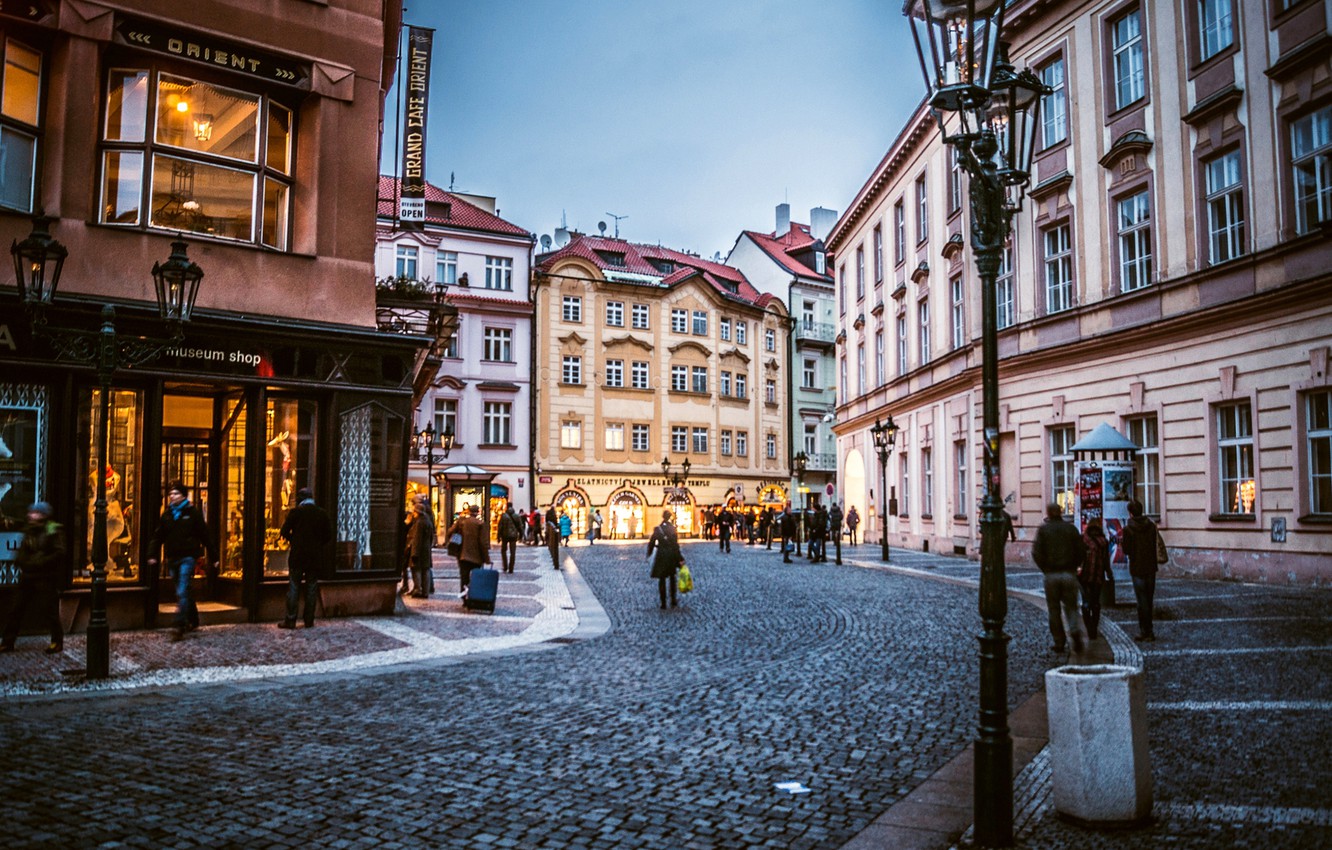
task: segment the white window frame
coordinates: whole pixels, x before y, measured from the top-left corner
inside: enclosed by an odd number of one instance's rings
[[[625,447],[625,429],[623,423],[606,423],[604,431],[604,449],[608,451],[624,451]]]
[[[457,285],[457,279],[458,253],[449,251],[438,251],[436,255],[436,284],[447,285]]]
[[[572,449],[582,449],[582,422],[579,420],[561,420],[561,448]]]
[[[1047,149],[1064,141],[1067,137],[1067,98],[1064,60],[1061,55],[1041,67],[1040,74],[1043,83],[1050,88],[1050,93],[1043,96],[1041,105],[1042,137],[1042,149]]]
[[[1011,245],[1006,245],[1000,255],[1000,263],[996,276],[996,324],[998,329],[1002,329],[1012,326],[1016,320],[1014,276],[1013,269],[1013,250]]]
[[[731,456],[732,452],[732,431],[724,429],[720,431],[719,440],[719,453],[723,456]]]
[[[692,392],[699,393],[708,393],[709,371],[708,367],[692,366],[690,370],[690,388]]]
[[[650,451],[650,440],[651,426],[644,424],[633,424],[631,428],[631,451],[642,452]]]
[[[1140,447],[1134,455],[1134,496],[1143,506],[1146,514],[1153,517],[1161,517],[1161,461],[1158,417],[1154,414],[1125,418],[1125,428],[1128,439]]]
[[[965,284],[964,277],[960,275],[950,280],[951,298],[951,318],[952,346],[954,350],[960,349],[966,345],[965,306]]]
[[[419,251],[417,245],[399,244],[395,246],[395,277],[402,279],[416,280],[417,276],[419,260]]]
[[[777,446],[776,435],[772,433],[768,433],[765,440],[766,446],[766,457],[770,459],[775,459],[777,456]]]
[[[650,378],[650,364],[646,361],[631,361],[631,388],[636,389],[648,389]]]
[[[1120,266],[1120,292],[1131,292],[1145,288],[1152,283],[1152,254],[1151,203],[1149,190],[1145,189],[1116,201],[1115,206],[1118,231],[1118,246]]]
[[[620,301],[607,301],[605,309],[605,322],[607,326],[614,327],[624,327],[624,303]]]
[[[929,297],[919,299],[917,306],[918,320],[919,361],[922,366],[931,361],[931,327]]]
[[[730,341],[732,324],[730,318],[721,318],[719,324],[720,339],[723,341]]]
[[[492,445],[512,445],[511,433],[512,415],[512,404],[508,402],[498,402],[486,401],[483,405],[483,417],[484,443]]]
[[[1205,61],[1225,50],[1233,44],[1233,34],[1231,0],[1197,0],[1199,34],[1200,38],[1200,60]]]
[[[1059,504],[1065,517],[1073,516],[1075,510],[1076,480],[1076,460],[1071,448],[1077,440],[1075,425],[1056,425],[1047,429],[1047,444],[1049,448],[1049,481],[1051,497],[1048,501]]]
[[[1229,516],[1254,516],[1257,508],[1256,448],[1251,403],[1247,399],[1216,405],[1216,459],[1218,479],[1218,514]]]
[[[605,375],[607,387],[623,388],[624,384],[624,363],[622,359],[614,358],[606,360]]]
[[[485,288],[489,290],[504,291],[512,291],[513,262],[512,258],[492,256],[485,256]]]
[[[671,452],[680,454],[687,453],[688,449],[688,428],[684,426],[671,426]]]
[[[1044,250],[1043,260],[1045,275],[1045,305],[1047,315],[1073,309],[1073,259],[1071,243],[1071,226],[1067,221],[1046,229],[1041,233]]]
[[[709,429],[706,427],[696,427],[691,428],[691,452],[701,454],[707,454],[709,451]]]
[[[747,345],[747,322],[743,320],[737,320],[735,324],[735,342],[739,345]]]
[[[688,311],[683,309],[673,308],[671,311],[671,332],[680,334],[687,333],[688,329]]]
[[[634,303],[631,308],[631,325],[633,329],[650,329],[650,305]]]
[[[708,316],[707,312],[694,310],[692,314],[691,334],[698,336],[707,336],[709,332],[708,327]]]
[[[965,518],[970,515],[970,504],[971,498],[968,471],[969,451],[966,440],[956,440],[954,444],[954,460],[955,492],[954,517]]]
[[[1332,104],[1328,104],[1296,120],[1291,123],[1292,151],[1292,164],[1297,234],[1313,232],[1321,223],[1332,220]]]
[[[562,321],[569,322],[582,323],[582,296],[574,296],[566,295],[562,297]]]
[[[1332,516],[1332,389],[1308,392],[1304,397],[1303,412],[1305,419],[1305,430],[1307,469],[1305,485],[1307,489],[1307,505],[1310,514],[1320,517]]]
[[[1205,198],[1208,222],[1209,259],[1212,264],[1223,263],[1247,253],[1245,242],[1245,216],[1240,151],[1234,148],[1204,162],[1205,184]]]
[[[581,356],[573,355],[565,355],[562,359],[562,376],[561,383],[565,385],[582,385]]]
[[[671,365],[671,392],[685,392],[688,388],[688,367],[683,365]]]
[[[1128,11],[1111,23],[1112,54],[1115,106],[1116,112],[1140,100],[1145,97],[1145,48],[1141,24],[1140,10],[1136,8]]]
[[[747,457],[748,451],[748,437],[746,431],[737,431],[735,437],[735,454],[739,457]]]

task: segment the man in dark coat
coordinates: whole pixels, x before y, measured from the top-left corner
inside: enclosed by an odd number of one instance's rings
[[[409,595],[414,598],[427,598],[433,591],[433,551],[436,535],[435,521],[427,497],[423,494],[414,498],[411,513],[408,519],[406,558],[414,586]]]
[[[734,520],[734,516],[730,510],[724,507],[716,515],[715,522],[718,533],[719,551],[727,553],[731,552],[731,544]]]
[[[779,518],[779,528],[781,536],[781,548],[783,555],[784,563],[792,563],[791,556],[791,547],[795,545],[795,541],[798,531],[797,527],[798,521],[788,505]]]
[[[1155,579],[1158,569],[1158,529],[1155,523],[1145,515],[1142,503],[1133,499],[1127,508],[1131,517],[1121,533],[1121,546],[1129,561],[1129,570],[1135,593],[1139,625],[1138,641],[1154,641],[1153,612]]]
[[[49,627],[50,638],[46,653],[57,653],[63,650],[63,632],[59,614],[59,574],[66,552],[63,529],[60,524],[51,519],[51,506],[45,502],[35,502],[28,509],[26,526],[15,559],[19,572],[19,581],[3,630],[0,652],[13,651],[25,611],[31,606],[36,607]]]
[[[839,503],[834,502],[828,513],[828,520],[830,528],[830,533],[834,542],[835,552],[835,562],[838,566],[842,564],[841,541],[842,537],[843,515],[842,509]]]
[[[202,512],[188,500],[188,488],[178,480],[167,487],[167,507],[162,514],[148,548],[153,554],[161,549],[176,587],[177,608],[172,624],[171,641],[180,641],[188,631],[197,629],[199,622],[198,610],[191,593],[191,583],[196,566],[204,567],[215,552]],[[159,562],[155,556],[146,561],[149,566],[156,566]]]
[[[809,521],[810,537],[807,549],[808,559],[812,562],[826,562],[826,548],[828,532],[828,514],[823,505],[819,504],[814,509]]]
[[[545,532],[554,569],[559,570],[560,566],[559,554],[560,540],[559,517],[555,506],[552,502],[545,515]]]
[[[517,544],[521,534],[522,524],[515,512],[511,503],[499,519],[497,529],[501,550],[502,571],[506,573],[513,573],[516,561],[516,554]]]
[[[451,538],[455,533],[461,536],[461,547],[457,557],[461,590],[461,595],[465,596],[470,586],[470,579],[472,570],[491,563],[488,526],[480,516],[480,505],[472,504],[467,513],[457,519],[447,534]]]
[[[1079,605],[1079,586],[1077,574],[1085,559],[1085,546],[1081,534],[1075,526],[1063,519],[1061,505],[1051,502],[1047,507],[1047,519],[1037,531],[1032,550],[1033,559],[1044,574],[1044,584],[1050,631],[1054,640],[1054,652],[1061,653],[1067,650],[1065,623],[1072,636],[1075,652],[1082,652],[1086,645]]]
[[[308,488],[301,488],[296,493],[298,505],[289,512],[278,534],[289,543],[288,568],[288,591],[286,601],[286,617],[278,626],[285,629],[295,629],[298,602],[304,585],[304,601],[303,617],[305,628],[314,628],[314,616],[317,598],[317,580],[320,567],[328,559],[327,547],[333,538],[333,527],[327,512],[315,504],[312,491]]]
[[[667,587],[669,583],[670,607],[677,607],[677,574],[683,559],[679,544],[674,512],[668,509],[663,512],[663,521],[652,533],[647,548],[647,553],[652,562],[651,577],[658,579],[660,604],[661,609],[667,608]]]

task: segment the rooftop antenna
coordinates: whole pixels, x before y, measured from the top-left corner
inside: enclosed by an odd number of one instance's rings
[[[627,215],[620,216],[608,212],[605,214],[615,220],[614,237],[618,239],[619,237],[619,224],[620,220],[629,218]]]
[[[455,179],[455,172],[450,171],[450,178],[449,191],[452,192],[454,191]]]

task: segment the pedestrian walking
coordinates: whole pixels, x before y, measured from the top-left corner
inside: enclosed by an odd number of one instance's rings
[[[191,584],[196,567],[204,568],[215,552],[203,514],[188,498],[188,489],[181,481],[170,483],[167,492],[167,507],[161,515],[147,551],[154,555],[147,560],[148,566],[155,567],[158,563],[156,553],[161,550],[176,588],[177,606],[172,624],[171,641],[180,641],[188,631],[198,629],[199,619],[197,606],[192,597]]]
[[[1159,530],[1155,523],[1145,515],[1142,503],[1134,499],[1128,506],[1130,517],[1121,534],[1121,547],[1129,560],[1129,570],[1136,598],[1139,629],[1136,641],[1154,641],[1153,620],[1154,590],[1159,558],[1158,546]]]
[[[1047,519],[1038,530],[1032,548],[1033,559],[1044,575],[1044,586],[1050,629],[1054,642],[1053,652],[1060,653],[1067,651],[1066,628],[1071,633],[1075,652],[1081,653],[1085,648],[1085,640],[1079,608],[1079,588],[1077,572],[1085,560],[1085,546],[1077,528],[1063,519],[1061,505],[1051,502],[1047,507]]]
[[[516,555],[517,543],[521,533],[522,523],[514,511],[511,503],[502,514],[498,522],[497,534],[500,542],[502,571],[506,573],[513,573],[516,561]]]
[[[716,515],[715,520],[719,543],[719,552],[731,553],[731,543],[733,534],[734,516],[728,508],[721,508]]]
[[[779,518],[779,528],[781,536],[781,548],[783,555],[783,563],[792,563],[791,553],[795,545],[794,541],[798,534],[798,521],[788,504]]]
[[[539,508],[534,507],[529,515],[528,519],[530,527],[529,539],[530,545],[542,545],[543,541],[543,528],[545,524],[543,515]]]
[[[412,511],[408,519],[408,525],[406,551],[406,561],[411,573],[414,586],[410,594],[414,598],[427,598],[433,591],[432,552],[436,534],[435,523],[426,497],[419,496],[413,500]]]
[[[52,519],[52,508],[48,502],[40,501],[30,504],[27,513],[27,523],[14,558],[19,573],[18,584],[6,618],[0,643],[0,653],[14,650],[25,612],[33,608],[40,613],[49,631],[50,642],[45,650],[49,655],[63,651],[63,632],[59,610],[59,581],[61,568],[66,556],[65,536],[62,525]]]
[[[572,531],[572,523],[571,518],[566,511],[561,510],[558,517],[558,524],[559,534],[562,544],[568,546]]]
[[[594,509],[587,533],[589,545],[593,545],[600,536],[603,523],[603,519],[598,509]]]
[[[559,550],[560,544],[559,520],[554,503],[548,509],[545,516],[545,533],[554,569],[560,570]]]
[[[843,512],[839,502],[834,502],[828,513],[828,520],[830,532],[835,548],[835,564],[842,565],[842,551]]]
[[[829,521],[826,508],[820,504],[815,507],[810,520],[810,538],[807,553],[808,559],[812,562],[826,562],[826,548],[829,529]]]
[[[764,543],[767,550],[771,550],[771,544],[773,535],[774,513],[770,506],[764,508],[760,514],[759,519],[759,528],[758,533]]]
[[[651,577],[656,578],[658,582],[660,606],[664,610],[667,606],[667,589],[669,585],[669,607],[677,607],[677,573],[683,560],[678,540],[674,512],[668,509],[663,512],[663,521],[654,529],[646,550],[651,563]]]
[[[1002,521],[1001,538],[1015,543],[1017,539],[1014,526],[1014,518],[1006,509],[1002,513]]]
[[[846,515],[846,522],[849,534],[849,545],[853,546],[857,546],[857,531],[861,520],[856,506],[852,505]]]
[[[295,629],[298,604],[304,589],[303,623],[306,628],[314,628],[317,597],[317,580],[320,567],[327,559],[327,546],[333,539],[333,528],[327,512],[315,503],[313,493],[309,488],[301,488],[296,492],[297,506],[289,512],[279,532],[280,537],[289,543],[288,566],[288,587],[285,619],[279,624],[280,628]]]
[[[462,542],[457,558],[460,581],[460,597],[465,597],[470,584],[471,570],[491,563],[488,528],[481,518],[479,505],[471,505],[467,513],[459,517],[449,530],[448,535],[451,539],[454,534],[460,534]]]
[[[1104,534],[1101,519],[1090,519],[1083,535],[1083,542],[1086,549],[1086,555],[1078,576],[1082,598],[1082,612],[1089,639],[1094,640],[1098,637],[1101,608],[1101,594],[1103,585],[1106,580],[1112,580],[1109,551],[1109,542]]]

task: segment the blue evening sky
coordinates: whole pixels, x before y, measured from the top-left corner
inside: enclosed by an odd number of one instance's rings
[[[620,237],[710,255],[728,252],[741,229],[772,231],[776,204],[790,202],[794,221],[808,222],[810,208],[821,205],[843,213],[924,95],[919,63],[897,0],[407,0],[405,23],[435,28],[426,171],[428,180],[440,188],[497,196],[501,217],[539,235],[551,234],[565,214],[569,228],[595,234],[602,220],[613,235],[618,214]],[[394,94],[387,111],[382,171],[396,174]]]

